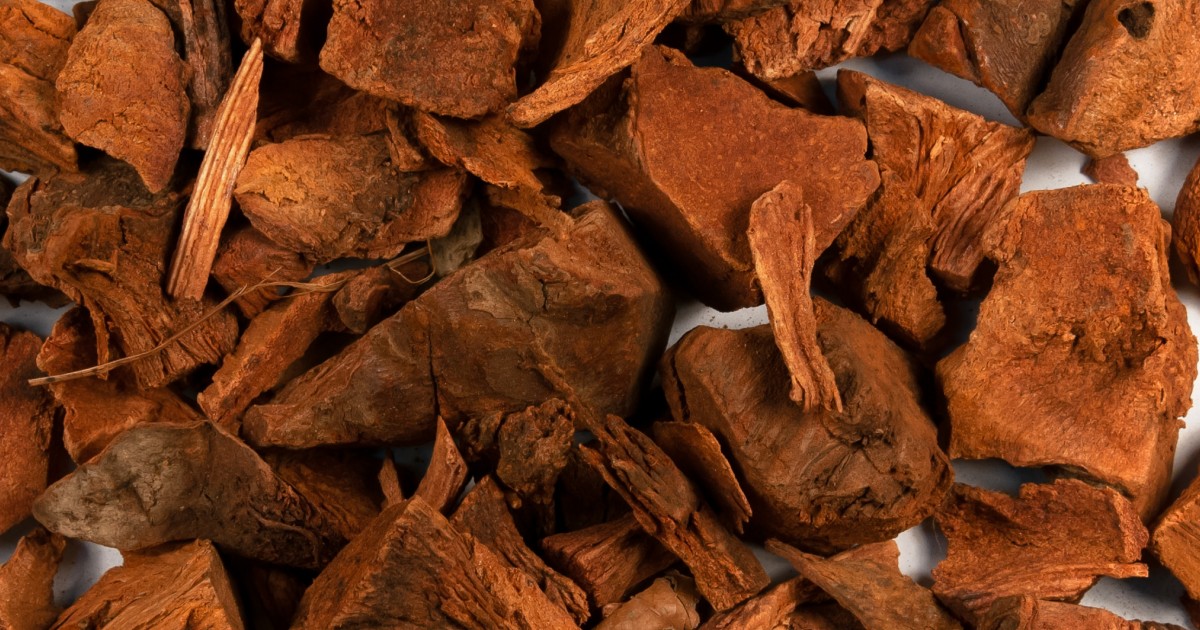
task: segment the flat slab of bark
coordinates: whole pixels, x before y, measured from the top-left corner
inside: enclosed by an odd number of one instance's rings
[[[60,614],[53,601],[54,579],[63,556],[66,540],[38,526],[19,540],[11,556],[0,568],[0,627],[12,630],[32,630],[48,628]]]
[[[1180,625],[1127,620],[1107,610],[1054,601],[1040,601],[1031,596],[1005,598],[994,604],[988,615],[979,622],[978,630],[1058,630],[1066,628],[1087,628],[1091,630],[1184,630]]]
[[[258,37],[263,43],[264,52],[274,58],[293,63],[315,61],[324,36],[324,28],[331,14],[330,4],[321,0],[234,0],[233,7],[241,21],[241,39],[248,44]]]
[[[587,593],[594,606],[601,607],[621,601],[633,587],[658,574],[677,562],[677,558],[643,530],[634,515],[628,514],[614,520],[571,532],[556,534],[542,540],[541,549],[548,562],[580,585]]]
[[[524,630],[546,630],[576,628],[568,614],[549,600],[528,575],[508,566],[482,542],[458,530],[419,497],[388,508],[341,552],[307,589],[292,627],[298,630],[332,630],[365,626],[416,627],[452,627],[483,630],[500,627]]]
[[[703,425],[692,422],[656,422],[652,427],[653,439],[689,477],[700,485],[708,497],[718,508],[724,520],[734,532],[741,534],[745,523],[751,518],[752,510],[736,476],[716,437]]]
[[[236,230],[228,230],[218,250],[212,269],[212,276],[229,295],[268,279],[275,281],[301,281],[311,274],[315,265],[296,252],[276,243],[248,225]],[[252,319],[267,308],[279,295],[277,288],[265,288],[247,293],[236,299],[235,303],[245,317]]]
[[[857,315],[821,300],[816,300],[817,337],[839,385],[844,406],[842,413],[819,408],[806,412],[788,397],[788,372],[767,325],[736,331],[699,327],[685,335],[665,356],[659,368],[667,398],[676,419],[705,425],[723,444],[753,509],[750,528],[757,533],[781,538],[793,544],[825,553],[855,545],[889,539],[928,517],[939,505],[953,478],[947,458],[938,447],[935,426],[920,405],[919,369],[904,352]]]
[[[541,25],[533,0],[453,0],[431,3],[420,0],[333,0],[333,16],[328,27],[328,37],[320,55],[321,68],[352,87],[428,112],[463,118],[476,118],[501,109],[518,95],[514,67],[524,42],[536,39]]]
[[[949,545],[947,557],[934,568],[932,591],[963,619],[973,620],[986,613],[995,600],[1014,595],[1030,595],[1042,600],[1075,601],[1102,576],[1117,578],[1146,577],[1147,566],[1138,562],[1149,537],[1134,506],[1117,492],[1072,479],[1046,484],[1024,484],[1018,497],[957,484],[944,507],[934,516]]]
[[[662,348],[674,309],[663,286],[609,206],[598,201],[578,209],[570,231],[557,236],[539,236],[498,249],[449,276],[334,357],[290,383],[268,404],[252,407],[244,418],[247,435],[253,444],[303,447],[330,444],[419,444],[432,438],[438,412],[453,426],[468,417],[518,411],[556,397],[572,395],[593,409],[625,413],[632,411],[649,367]]]
[[[973,113],[953,108],[939,100],[871,78],[863,73],[839,71],[839,100],[844,108],[864,120],[883,182],[876,196],[837,239],[838,258],[827,270],[828,276],[844,286],[872,320],[915,346],[927,343],[941,330],[946,320],[930,273],[952,290],[966,291],[975,284],[977,271],[983,261],[982,233],[1006,204],[1018,195],[1025,162],[1033,147],[1033,135],[1028,131],[989,121]]]
[[[950,614],[939,606],[933,594],[901,573],[898,568],[899,550],[894,541],[864,545],[829,558],[823,558],[805,553],[775,541],[768,541],[767,549],[787,559],[802,576],[819,587],[850,612],[867,628],[917,628],[955,630],[963,628]]]
[[[34,516],[51,531],[127,551],[145,549],[171,541],[204,538],[232,552],[263,561],[305,568],[319,568],[329,561],[346,540],[324,514],[278,475],[249,447],[207,422],[180,425],[151,424],[135,427],[121,434],[98,456],[51,486],[35,503]]]
[[[700,624],[700,615],[697,609],[699,600],[694,581],[690,578],[680,575],[670,575],[655,580],[650,586],[609,612],[601,622],[595,626],[596,630],[628,630],[653,627],[658,630],[694,630]]]
[[[353,89],[337,79],[314,67],[301,65],[278,64],[265,74],[261,89],[260,116],[256,126],[255,145],[270,142],[277,143],[306,135],[325,135],[333,137],[369,135],[389,131],[389,118],[408,120],[407,109],[386,99]]]
[[[2,243],[37,282],[55,287],[88,310],[95,326],[97,359],[102,362],[151,350],[179,330],[196,322],[215,306],[214,301],[168,300],[161,289],[173,229],[179,219],[180,201],[174,193],[148,194],[133,169],[112,160],[98,160],[83,177],[62,175],[45,181],[29,180],[19,188],[8,210],[10,225]],[[161,351],[131,364],[127,369],[134,374],[139,387],[154,388],[175,381],[204,364],[214,363],[234,347],[237,335],[236,319],[230,312],[218,312]]]
[[[1079,0],[946,0],[931,9],[910,43],[907,53],[945,71],[984,87],[997,95],[1016,118],[1023,119],[1029,104],[1040,92],[1069,36],[1071,26],[1087,3]]]
[[[1177,197],[1172,222],[1171,236],[1173,249],[1181,262],[1189,279],[1194,284],[1200,285],[1200,211],[1200,160],[1189,173]]]
[[[134,166],[147,188],[153,192],[163,191],[172,178],[176,162],[187,136],[191,105],[186,91],[188,80],[186,66],[175,51],[175,37],[170,20],[148,0],[110,0],[98,5],[72,44],[65,64],[56,81],[62,125],[70,137],[83,144],[97,148]],[[144,81],[145,76],[157,77],[155,81]]]
[[[1137,187],[1139,178],[1138,173],[1133,169],[1124,153],[1119,153],[1103,158],[1092,158],[1086,163],[1081,172],[1095,183],[1119,185],[1129,187]]]
[[[1088,3],[1081,23],[1067,45],[1044,91],[1029,105],[1028,123],[1039,131],[1068,143],[1096,158],[1153,144],[1159,140],[1191,134],[1200,128],[1200,86],[1193,80],[1197,71],[1195,60],[1200,53],[1200,6],[1176,0],[1160,0],[1131,3],[1125,0],[1101,0]]]
[[[973,459],[998,457],[1016,466],[1067,466],[1079,475],[1114,486],[1133,501],[1144,518],[1158,512],[1168,487],[1180,417],[1190,408],[1190,389],[1196,375],[1196,341],[1188,328],[1185,311],[1168,279],[1167,227],[1146,191],[1103,184],[1023,194],[984,237],[984,251],[998,266],[991,291],[982,303],[977,325],[968,342],[938,363],[937,373],[947,399],[951,426],[950,457]]]
[[[44,389],[31,386],[26,382],[41,375],[36,360],[42,341],[37,335],[0,323],[0,401],[0,435],[5,436],[0,446],[0,534],[29,516],[32,503],[47,486],[49,469],[49,449],[56,413],[54,401]]]
[[[609,416],[603,420],[597,419],[587,425],[599,442],[594,448],[582,447],[585,458],[629,504],[640,526],[681,559],[695,577],[698,590],[716,611],[721,611],[733,607],[766,587],[770,581],[761,565],[746,546],[720,524],[711,510],[702,500],[691,483],[660,448],[647,436],[631,428],[620,418]]]
[[[109,570],[61,616],[53,627],[57,629],[76,628],[160,628],[164,630],[188,630],[195,628],[218,630],[241,630],[244,626],[231,582],[214,546],[204,539],[192,542],[165,546],[150,551],[126,554],[124,565]]]
[[[1151,547],[1155,555],[1184,586],[1190,598],[1194,600],[1200,599],[1200,557],[1194,545],[1200,520],[1200,483],[1193,481],[1176,501],[1163,512],[1154,530],[1151,542]]]
[[[661,47],[647,48],[625,82],[612,81],[577,108],[572,109],[552,131],[551,144],[573,171],[599,194],[617,198],[633,220],[647,231],[682,274],[690,289],[706,304],[726,311],[761,303],[746,233],[752,203],[785,179],[795,183],[812,212],[817,253],[823,251],[866,201],[878,183],[875,166],[866,159],[866,135],[860,122],[843,118],[823,117],[781,105],[725,69],[694,67],[681,53]]]

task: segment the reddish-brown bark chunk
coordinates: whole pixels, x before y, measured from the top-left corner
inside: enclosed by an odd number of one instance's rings
[[[633,587],[656,575],[677,562],[677,558],[643,530],[634,516],[628,514],[614,520],[571,532],[556,534],[542,540],[541,549],[547,561],[579,584],[587,593],[594,607],[602,607],[621,601]]]
[[[1184,586],[1191,600],[1200,600],[1200,556],[1194,542],[1200,535],[1200,482],[1193,481],[1178,499],[1163,512],[1154,530],[1151,542],[1151,547],[1155,555]]]
[[[1177,197],[1172,222],[1171,236],[1173,249],[1181,262],[1189,279],[1194,284],[1200,285],[1200,160],[1189,173]]]
[[[1127,620],[1107,610],[1054,601],[1040,601],[1031,595],[998,600],[976,627],[980,630],[1060,630],[1068,628],[1086,628],[1090,630],[1184,630],[1179,625]]]
[[[0,447],[0,533],[6,532],[14,525],[28,517],[34,500],[47,486],[49,467],[48,451],[55,418],[55,403],[45,390],[31,386],[26,382],[41,375],[36,362],[41,340],[37,335],[13,328],[0,322],[0,428],[0,433],[3,437]]]
[[[53,589],[55,576],[62,558],[66,542],[62,537],[39,527],[20,539],[12,555],[0,568],[0,626],[8,630],[42,630],[50,627],[59,614],[53,600]]]

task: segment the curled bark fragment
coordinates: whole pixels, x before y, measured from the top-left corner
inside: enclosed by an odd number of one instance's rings
[[[1154,529],[1151,545],[1154,554],[1184,586],[1189,597],[1194,600],[1200,599],[1200,555],[1194,545],[1200,526],[1200,482],[1193,481],[1175,502],[1164,511]]]
[[[700,618],[697,608],[699,601],[694,581],[690,578],[676,574],[657,579],[647,588],[620,605],[596,625],[596,630],[635,630],[652,627],[658,630],[693,630],[699,626]]]
[[[0,626],[8,630],[43,630],[50,627],[59,614],[53,600],[53,584],[66,543],[65,539],[38,526],[19,540],[11,556],[0,568]]]
[[[47,485],[49,470],[48,452],[55,415],[54,401],[45,390],[30,386],[26,381],[40,375],[36,360],[42,340],[35,334],[15,329],[0,322],[0,430],[3,440],[0,444],[0,534],[29,516],[32,503]]]
[[[414,495],[420,498],[431,507],[440,512],[447,513],[453,508],[468,477],[467,466],[455,443],[453,438],[442,419],[438,417],[433,451],[428,468]]]
[[[979,630],[1059,630],[1067,628],[1086,628],[1090,630],[1184,630],[1178,625],[1124,619],[1107,610],[1054,601],[1040,601],[1032,596],[1009,597],[997,601],[977,626]]]
[[[716,437],[703,425],[691,422],[655,422],[652,428],[653,439],[686,474],[704,488],[708,497],[716,504],[730,528],[741,535],[745,523],[751,518],[751,508],[737,478]]]
[[[296,252],[277,244],[248,225],[226,236],[217,252],[212,269],[212,275],[225,291],[230,294],[268,279],[275,281],[299,281],[308,277],[316,266]],[[279,297],[278,290],[272,286],[243,294],[234,302],[244,316],[253,319]]]
[[[571,532],[556,534],[542,540],[541,547],[548,562],[577,582],[587,593],[594,606],[601,607],[621,601],[632,588],[676,563],[677,558],[643,530],[631,514],[614,520]]]
[[[1182,263],[1188,277],[1193,284],[1200,285],[1200,222],[1200,160],[1189,173],[1177,197],[1172,222],[1171,239],[1172,248]]]
[[[1103,158],[1091,158],[1082,169],[1082,173],[1096,183],[1117,185],[1129,187],[1137,187],[1139,177],[1137,172],[1133,169],[1124,153],[1119,153]]]

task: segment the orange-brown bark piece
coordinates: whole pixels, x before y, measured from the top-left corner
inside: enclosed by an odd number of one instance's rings
[[[9,65],[37,79],[53,81],[64,65],[70,44],[76,33],[75,23],[70,16],[46,4],[32,0],[3,0],[0,4],[0,64]]]
[[[1189,279],[1194,284],[1200,285],[1200,222],[1200,160],[1189,173],[1177,197],[1172,222],[1171,236],[1173,249],[1181,262]]]
[[[320,54],[321,68],[354,88],[422,110],[460,118],[476,118],[501,109],[518,95],[514,67],[524,42],[536,39],[541,25],[533,0],[453,0],[431,3],[420,0],[334,0],[327,40]]]
[[[976,327],[967,343],[939,362],[936,371],[947,399],[951,431],[949,454],[958,459],[1000,458],[1016,466],[1066,466],[1079,476],[1109,484],[1131,499],[1145,519],[1157,512],[1167,493],[1180,418],[1190,407],[1191,384],[1196,378],[1197,343],[1188,326],[1184,309],[1170,284],[1167,257],[1167,226],[1145,190],[1105,185],[1093,185],[1024,194],[1007,208],[983,239],[984,251],[998,266],[990,293],[982,303]]]
[[[14,525],[28,517],[34,500],[47,487],[49,468],[48,452],[55,415],[54,401],[45,390],[31,386],[26,381],[41,375],[35,360],[42,342],[37,335],[0,323],[0,402],[0,435],[4,436],[0,452],[0,533],[6,532]]]
[[[851,71],[840,71],[839,76],[839,99],[845,108],[865,121],[875,160],[879,165],[883,182],[875,198],[837,239],[837,259],[826,272],[860,304],[870,319],[912,344],[925,345],[944,327],[945,317],[930,272],[951,289],[965,292],[975,284],[977,272],[983,261],[982,233],[1006,204],[1017,196],[1025,164],[1034,142],[1031,132],[988,121],[975,114],[950,107],[943,102]]]
[[[468,477],[467,465],[444,421],[439,417],[436,426],[436,432],[433,449],[428,468],[413,496],[419,497],[439,512],[447,513],[453,508]]]
[[[866,159],[866,136],[862,123],[844,118],[824,117],[781,105],[725,69],[694,67],[681,53],[660,47],[647,49],[624,82],[610,82],[582,105],[571,110],[552,131],[551,144],[576,174],[602,196],[614,196],[681,271],[690,289],[706,304],[726,311],[762,303],[762,296],[756,283],[746,231],[752,202],[784,180],[795,183],[812,212],[817,253],[823,251],[866,201],[879,182],[875,166]]]
[[[1029,105],[1027,122],[1039,131],[1068,143],[1096,158],[1149,145],[1160,140],[1187,135],[1200,129],[1200,86],[1194,79],[1196,72],[1194,60],[1200,53],[1200,6],[1180,0],[1099,0],[1088,3],[1081,23],[1067,45],[1044,91]]]
[[[700,485],[709,499],[717,506],[723,518],[732,530],[741,535],[745,523],[751,518],[752,510],[736,476],[716,437],[703,425],[691,422],[657,422],[651,427],[654,440],[686,474]]]
[[[944,507],[935,515],[936,523],[948,541],[948,556],[933,569],[933,593],[962,619],[973,620],[987,612],[995,600],[1014,595],[1030,595],[1042,600],[1075,601],[1102,576],[1122,578],[1147,576],[1147,566],[1138,562],[1149,536],[1134,506],[1113,489],[1096,487],[1070,478],[1050,484],[1023,484],[1018,497],[957,484]]]
[[[816,114],[831,115],[835,114],[835,109],[824,89],[819,78],[813,70],[788,77],[766,81],[755,79],[751,80],[766,93],[786,105],[803,108]]]
[[[0,626],[8,630],[43,630],[50,627],[59,614],[53,600],[53,582],[62,558],[66,542],[62,537],[39,527],[20,539],[12,555],[0,568]]]
[[[893,540],[861,546],[829,558],[824,558],[799,551],[777,541],[768,541],[767,549],[783,557],[796,568],[800,575],[816,585],[854,615],[865,628],[922,628],[932,630],[959,630],[962,625],[938,604],[931,592],[915,583],[898,570],[899,549]]]
[[[231,294],[264,281],[295,282],[303,280],[311,274],[315,265],[293,250],[277,244],[249,226],[245,226],[227,234],[217,252],[211,275],[227,293]],[[234,301],[245,317],[253,319],[279,297],[278,288],[270,287],[245,293]]]
[[[332,523],[291,485],[279,478],[254,451],[208,422],[181,425],[149,424],[135,427],[117,436],[100,455],[54,484],[35,503],[34,516],[51,531],[127,551],[142,550],[171,541],[205,538],[234,553],[272,563],[316,569],[328,562],[345,541]]]
[[[349,279],[332,297],[331,304],[339,324],[350,332],[356,334],[363,334],[376,324],[395,313],[402,306],[418,296],[428,285],[415,281],[429,276],[432,270],[428,260],[416,260],[401,265],[395,270],[388,266],[382,265],[366,269]]]
[[[390,455],[385,455],[378,474],[379,485],[384,497],[383,504],[385,508],[402,502],[406,499],[399,470],[395,459]]]
[[[126,556],[124,565],[109,570],[60,617],[53,628],[64,630],[70,628],[154,628],[164,630],[243,630],[244,625],[232,585],[216,549],[209,541],[199,540],[192,542],[166,546]]]
[[[741,630],[751,628],[762,628],[796,630],[826,630],[821,625],[811,629],[808,625],[792,623],[791,619],[801,605],[820,599],[823,594],[819,589],[806,579],[798,576],[779,583],[735,608],[712,616],[700,627],[704,630]]]
[[[10,225],[2,243],[37,282],[55,287],[88,310],[94,324],[97,359],[102,362],[149,351],[186,326],[201,323],[162,350],[128,365],[140,388],[154,388],[175,381],[202,365],[216,362],[234,347],[237,334],[236,319],[228,312],[207,313],[216,305],[213,301],[168,300],[161,287],[172,229],[178,219],[179,199],[174,193],[148,194],[131,167],[104,158],[93,163],[83,178],[60,176],[44,181],[30,179],[19,188],[8,210]]]
[[[1200,534],[1200,483],[1193,481],[1181,495],[1163,512],[1154,528],[1151,545],[1154,554],[1184,586],[1191,600],[1200,599],[1200,555],[1197,551],[1194,542]]]
[[[525,187],[540,191],[542,183],[534,173],[535,169],[551,166],[552,162],[538,153],[532,136],[520,129],[513,127],[501,116],[490,116],[480,121],[459,121],[414,111],[413,115],[416,138],[435,159],[447,166],[465,169],[485,182],[505,188]]]
[[[108,0],[98,6],[72,44],[65,64],[56,81],[62,125],[70,137],[83,144],[97,148],[132,165],[150,191],[159,192],[167,188],[187,135],[191,105],[186,93],[187,69],[175,50],[175,36],[169,19],[148,0]]]
[[[306,591],[293,626],[296,630],[334,630],[364,627],[452,627],[479,630],[502,627],[517,630],[552,630],[577,628],[567,613],[550,601],[527,574],[506,565],[480,541],[459,531],[418,496],[404,503],[389,507],[341,552]]]
[[[1040,601],[1033,596],[1012,597],[997,601],[976,627],[980,630],[1060,630],[1070,628],[1086,628],[1090,630],[1183,630],[1182,626],[1148,621],[1127,620],[1105,609],[1054,601]]]
[[[1080,0],[945,0],[930,10],[908,47],[908,54],[954,75],[973,82],[995,93],[1016,118],[1023,119],[1029,105],[1042,89],[1070,34],[1070,27],[1087,3]]]
[[[621,601],[632,588],[676,563],[677,558],[643,530],[634,515],[628,514],[614,520],[571,532],[556,534],[542,540],[541,547],[547,562],[571,578],[585,590],[594,606],[601,607]]]
[[[609,416],[589,422],[588,427],[597,437],[598,446],[583,449],[586,460],[602,474],[609,485],[625,498],[640,526],[681,559],[695,577],[698,589],[715,610],[720,611],[733,607],[766,587],[770,581],[761,565],[747,547],[725,529],[697,493],[695,488],[664,452],[647,436],[631,428],[620,418]]]
[[[674,574],[657,579],[648,587],[608,613],[602,621],[595,626],[596,630],[632,630],[652,627],[658,630],[695,630],[699,625],[701,617],[697,609],[700,599],[693,580],[685,576]]]
[[[816,299],[817,337],[840,386],[844,408],[842,413],[819,408],[806,412],[787,397],[788,373],[767,325],[736,331],[700,327],[686,334],[665,356],[659,368],[668,402],[677,421],[700,423],[722,442],[752,507],[751,531],[784,539],[788,543],[826,553],[855,545],[889,539],[929,517],[940,503],[953,478],[947,456],[938,448],[936,428],[921,405],[920,372],[908,355],[856,314]]]
[[[153,4],[165,13],[181,41],[175,45],[182,50],[182,58],[186,68],[186,87],[191,106],[191,120],[188,130],[188,147],[203,150],[209,146],[221,101],[230,83],[233,72],[233,60],[224,0],[150,0]]]
[[[762,13],[769,9],[786,4],[788,0],[692,0],[690,5],[681,17],[685,20],[722,23],[733,20],[746,18]]]
[[[263,452],[262,458],[279,478],[291,485],[296,491],[314,506],[345,540],[350,540],[368,526],[382,509],[383,495],[376,474],[376,461],[363,453],[353,451],[312,449],[302,450],[271,449]]]
[[[1082,173],[1096,183],[1117,185],[1129,187],[1137,187],[1139,178],[1138,173],[1131,166],[1125,154],[1119,153],[1103,158],[1091,158],[1082,169]]]
[[[330,16],[330,3],[319,0],[234,0],[232,6],[241,21],[241,38],[248,44],[257,39],[262,40],[265,53],[277,59],[293,63],[315,61],[324,35],[325,23]]]

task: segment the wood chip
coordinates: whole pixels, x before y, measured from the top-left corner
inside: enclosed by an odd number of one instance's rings
[[[573,579],[585,590],[594,606],[601,607],[622,601],[634,587],[676,563],[678,559],[642,529],[635,516],[628,514],[614,520],[571,532],[556,534],[542,540],[541,547],[548,562]]]
[[[692,422],[656,422],[652,427],[653,439],[689,477],[696,481],[706,492],[706,496],[715,504],[731,530],[739,534],[743,533],[743,526],[751,518],[752,510],[736,476],[716,437],[703,425]]]
[[[631,630],[652,627],[658,630],[694,630],[701,623],[697,608],[699,600],[694,581],[690,578],[676,574],[657,579],[647,588],[617,607],[595,626],[596,630]]]

